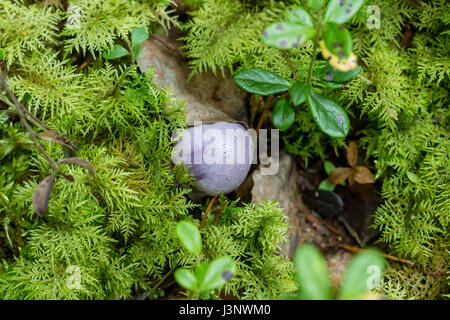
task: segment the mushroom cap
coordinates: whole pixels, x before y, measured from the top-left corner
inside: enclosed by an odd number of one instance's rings
[[[173,162],[177,164],[182,163],[185,167],[189,167],[189,171],[196,179],[193,184],[194,188],[203,194],[211,196],[223,193],[226,194],[231,192],[241,185],[248,174],[253,160],[254,144],[251,136],[245,126],[239,123],[221,121],[211,124],[204,124],[186,129],[178,135],[178,142],[175,146],[172,158]]]

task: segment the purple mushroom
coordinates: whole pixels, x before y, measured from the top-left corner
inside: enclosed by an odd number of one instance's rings
[[[217,195],[222,193],[226,194],[235,190],[245,179],[250,169],[254,155],[254,143],[252,137],[246,127],[240,123],[228,122],[219,122],[212,124],[204,124],[188,128],[176,134],[178,141],[173,150],[172,155],[172,159],[175,164],[182,164],[187,167],[196,179],[194,183],[194,188],[202,194],[210,196]]]

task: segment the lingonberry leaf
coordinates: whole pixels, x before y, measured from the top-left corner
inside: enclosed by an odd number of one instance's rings
[[[328,22],[328,21],[338,23],[344,23],[350,19],[361,7],[364,1],[362,0],[330,0],[327,6],[326,11],[324,16],[324,20]]]
[[[332,100],[318,93],[311,91],[311,92],[307,99],[308,104],[314,119],[322,131],[332,137],[337,138],[343,138],[348,135],[350,128],[350,123],[346,112]]]
[[[291,6],[293,7],[288,7],[287,12],[287,19],[288,21],[298,23],[296,24],[312,27],[314,26],[311,17],[308,12],[304,9],[298,6]]]
[[[290,92],[291,96],[294,106],[297,106],[304,102],[309,95],[311,91],[311,86],[303,82],[297,82],[291,87]]]
[[[264,44],[275,47],[280,49],[297,48],[306,42],[314,37],[315,33],[315,29],[310,26],[301,24],[294,22],[279,22],[272,24],[265,29],[262,34],[261,40]]]
[[[337,56],[341,59],[348,58],[352,52],[352,39],[350,34],[348,30],[342,24],[340,25],[336,23],[329,22],[324,33],[323,38],[327,47],[331,53]]]
[[[239,72],[235,74],[234,79],[238,86],[247,92],[261,95],[265,96],[284,92],[288,90],[292,85],[285,79],[269,71],[259,68],[253,69],[246,69]]]
[[[275,105],[273,111],[273,123],[275,127],[276,128],[282,131],[284,131],[288,129],[293,123],[295,118],[295,113],[292,106],[289,102],[289,101],[285,99],[280,99]]]

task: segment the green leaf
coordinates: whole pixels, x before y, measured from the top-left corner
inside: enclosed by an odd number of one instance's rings
[[[316,10],[320,9],[323,5],[324,1],[322,0],[308,0],[306,6],[311,9]]]
[[[329,274],[325,260],[319,251],[313,245],[305,244],[296,250],[294,257],[295,268],[300,288],[300,298],[307,300],[327,300],[332,299],[332,290],[329,278]]]
[[[407,176],[410,181],[416,184],[420,183],[420,178],[414,173],[410,171],[407,171]]]
[[[32,97],[32,95],[31,94],[27,92],[27,93],[24,94],[22,101],[25,103],[27,103],[31,101]]]
[[[382,275],[385,268],[385,259],[376,251],[372,249],[357,254],[351,261],[344,275],[338,294],[338,299],[358,299],[364,294],[380,285]]]
[[[129,53],[123,46],[116,44],[113,48],[113,49],[107,52],[106,51],[103,53],[103,57],[108,60],[115,59],[128,55],[129,55]]]
[[[302,8],[297,6],[292,6],[294,7],[289,7],[287,10],[287,19],[289,22],[293,22],[302,25],[310,27],[314,27],[311,17],[307,11]]]
[[[295,118],[295,113],[292,106],[289,102],[289,101],[285,99],[280,99],[275,105],[273,111],[273,123],[275,127],[276,128],[282,131],[284,131],[288,129],[293,123]]]
[[[349,83],[353,79],[362,71],[362,67],[358,66],[353,70],[347,72],[343,72],[335,69],[331,65],[327,64],[327,65],[316,73],[315,74],[324,85],[331,88],[339,88],[344,86]]]
[[[5,57],[4,49],[0,48],[0,60],[3,60]]]
[[[184,247],[190,252],[195,254],[200,252],[202,247],[201,238],[200,232],[196,226],[189,222],[185,221],[182,221],[177,224],[176,229],[176,234],[179,239]]]
[[[285,79],[269,71],[259,68],[254,69],[246,69],[239,72],[233,77],[235,81],[239,87],[248,92],[265,96],[284,92],[288,90],[291,86],[289,82]]]
[[[310,109],[314,119],[324,133],[334,138],[343,138],[348,135],[350,128],[350,123],[346,112],[332,100],[318,93],[312,91],[307,100]]]
[[[336,168],[334,164],[330,161],[326,160],[324,163],[324,168],[327,174],[329,175],[331,172],[332,171]]]
[[[132,49],[133,53],[133,60],[136,60],[139,56],[142,50],[142,46],[139,44],[135,45],[134,45]]]
[[[146,30],[145,28],[133,28],[132,31],[131,37],[132,45],[133,47],[137,45],[139,45],[146,41],[149,37],[149,35]]]
[[[194,274],[197,280],[197,283],[200,284],[202,283],[206,274],[207,269],[209,265],[205,263],[200,263],[202,264],[197,265],[194,270]]]
[[[264,44],[272,46],[278,48],[282,49],[293,48],[297,48],[306,42],[314,37],[315,33],[315,28],[305,25],[301,25],[295,22],[280,22],[278,23],[274,23],[265,29],[263,32],[261,40]]]
[[[190,271],[186,269],[182,268],[178,268],[174,273],[174,277],[177,283],[184,288],[188,290],[195,291],[198,287],[197,280],[193,273]]]
[[[362,0],[330,0],[326,9],[324,18],[325,22],[345,23],[347,21],[359,10],[362,5],[364,1]]]
[[[334,190],[336,186],[330,182],[329,181],[327,178],[320,183],[318,188],[319,190],[334,191]]]
[[[208,265],[204,275],[203,281],[200,283],[199,288],[201,292],[209,292],[214,289],[220,289],[234,274],[236,266],[234,261],[229,257],[221,257],[215,259]]]
[[[348,58],[352,52],[352,39],[350,34],[348,30],[344,26],[335,23],[329,22],[327,26],[326,30],[323,36],[326,46],[330,52],[342,59]]]
[[[291,87],[290,92],[291,96],[294,106],[297,106],[304,102],[309,95],[311,91],[311,86],[303,82],[297,82]]]

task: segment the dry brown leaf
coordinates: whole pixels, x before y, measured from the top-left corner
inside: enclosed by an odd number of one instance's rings
[[[95,171],[94,167],[90,164],[90,162],[82,158],[76,157],[71,157],[73,158],[68,158],[58,161],[58,164],[72,164],[84,167],[85,168],[90,171],[93,176],[95,177]]]
[[[355,169],[353,176],[353,178],[357,183],[364,184],[373,183],[375,182],[373,174],[367,168],[363,166],[356,166]]]
[[[342,167],[338,167],[331,171],[331,173],[329,175],[328,179],[332,184],[337,185],[343,182],[353,173],[353,169],[352,168]]]
[[[40,134],[39,135],[40,138],[44,140],[52,142],[58,144],[62,145],[74,151],[76,151],[72,145],[62,136],[56,131],[52,130],[48,130]]]
[[[48,204],[51,190],[54,183],[55,178],[55,174],[52,175],[47,177],[43,180],[41,182],[38,186],[33,196],[33,204],[37,213],[42,216],[47,212],[48,208]]]
[[[347,158],[348,164],[352,167],[354,167],[356,164],[358,155],[357,146],[355,142],[353,140],[349,145],[347,151]]]

